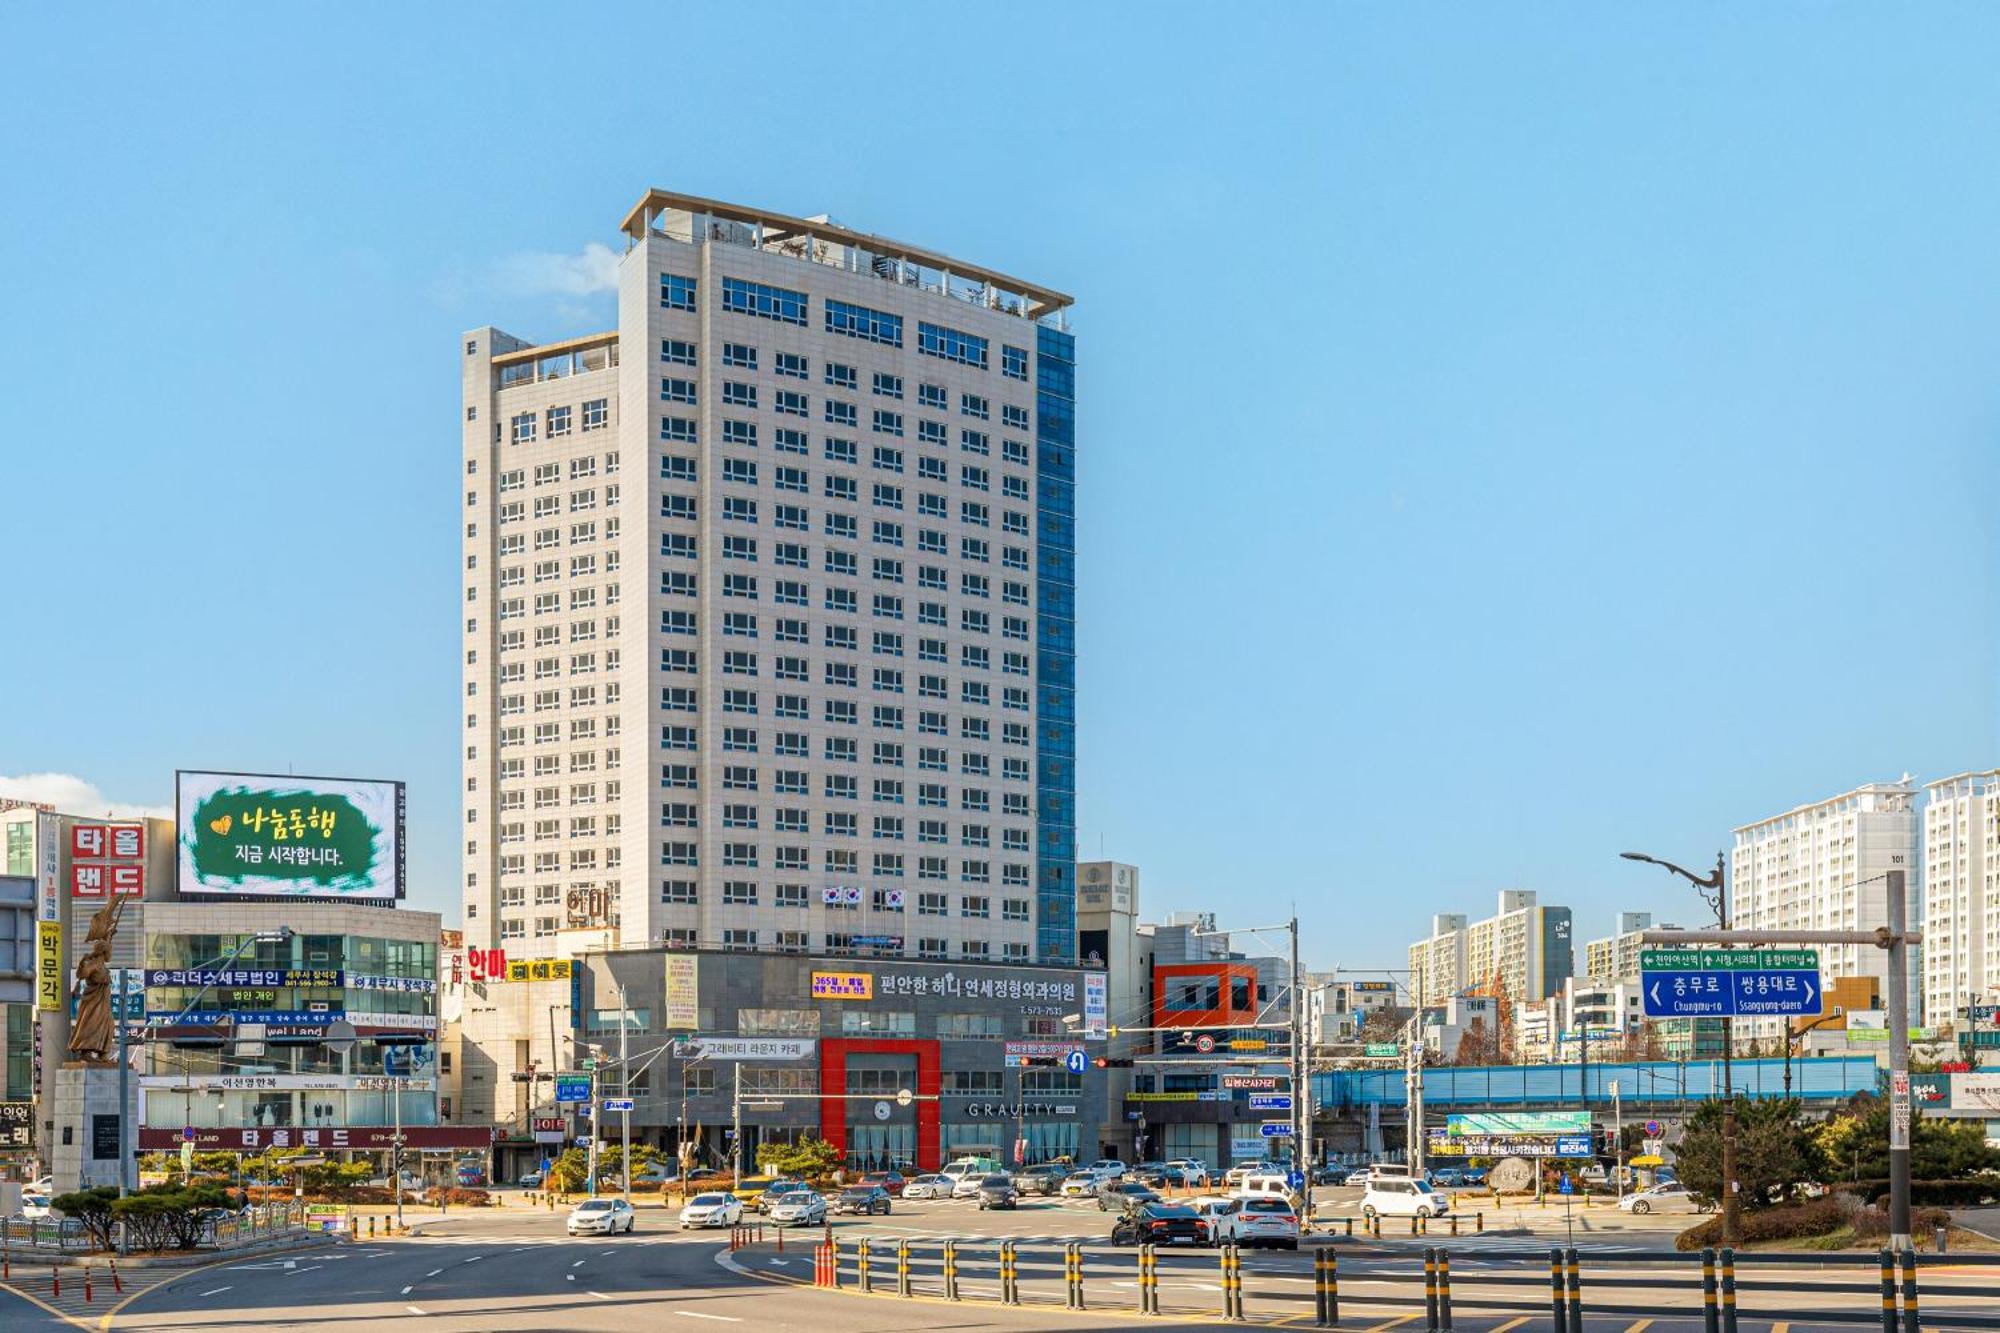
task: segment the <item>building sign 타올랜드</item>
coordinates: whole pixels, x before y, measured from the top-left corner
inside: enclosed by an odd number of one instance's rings
[[[399,782],[182,771],[177,773],[178,887],[181,896],[247,896],[391,902],[404,896],[404,786]]]
[[[64,965],[61,922],[57,921],[38,921],[37,926],[37,1006],[40,1010],[54,1012],[63,1009],[64,991]]]
[[[699,957],[694,955],[670,953],[666,956],[664,966],[664,1021],[666,1030],[693,1030],[699,1027]]]
[[[144,888],[145,828],[140,823],[75,823],[70,828],[71,896],[83,898],[102,898],[110,894],[125,896],[142,896]]]
[[[815,972],[810,977],[810,993],[812,998],[830,1000],[872,1000],[874,996],[874,977],[867,973],[839,972]]]

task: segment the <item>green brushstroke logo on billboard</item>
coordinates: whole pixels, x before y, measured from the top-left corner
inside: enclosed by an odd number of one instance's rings
[[[199,801],[181,834],[194,869],[204,881],[221,880],[240,884],[247,880],[295,881],[337,893],[370,891],[375,887],[378,848],[383,834],[346,795],[306,790],[235,787],[215,791]]]

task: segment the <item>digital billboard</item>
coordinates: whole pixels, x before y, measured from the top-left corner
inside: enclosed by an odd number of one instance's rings
[[[390,903],[405,896],[404,840],[405,792],[401,782],[194,771],[176,773],[177,887],[183,897],[285,898]]]

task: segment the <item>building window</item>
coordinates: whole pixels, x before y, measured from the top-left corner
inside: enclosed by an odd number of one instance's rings
[[[662,272],[660,279],[660,305],[665,308],[692,312],[696,310],[696,278]]]
[[[728,311],[802,326],[806,325],[807,293],[735,278],[723,278],[723,308]]]
[[[902,320],[900,316],[849,303],[828,299],[823,302],[826,331],[895,347],[903,347]]]
[[[988,366],[987,343],[985,339],[943,326],[920,321],[918,350],[924,354],[984,369]]]

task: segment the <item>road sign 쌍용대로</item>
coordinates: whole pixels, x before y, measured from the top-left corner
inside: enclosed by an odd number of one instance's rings
[[[1646,1017],[1807,1016],[1822,1012],[1822,994],[1816,949],[1651,949],[1641,951],[1644,1010]]]

